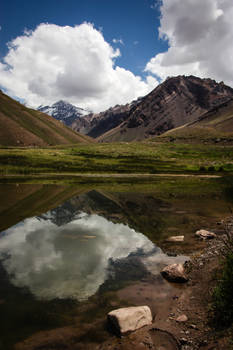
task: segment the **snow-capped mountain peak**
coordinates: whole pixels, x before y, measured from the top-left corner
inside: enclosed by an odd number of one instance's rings
[[[77,107],[65,101],[61,100],[60,100],[49,106],[42,106],[42,105],[38,107],[38,110],[51,116],[69,126],[73,123],[74,120],[90,113],[91,113],[91,111],[83,109],[79,107]]]

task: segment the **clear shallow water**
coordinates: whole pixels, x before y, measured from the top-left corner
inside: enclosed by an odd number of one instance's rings
[[[97,214],[88,214],[84,212],[70,213],[67,208],[69,202],[65,202],[64,206],[68,220],[62,224],[56,209],[38,217],[29,218],[1,233],[0,245],[0,258],[12,284],[17,287],[28,288],[33,295],[40,299],[51,300],[57,298],[84,300],[96,293],[101,285],[108,279],[114,277],[114,262],[126,264],[127,258],[133,257],[141,263],[146,272],[158,274],[163,266],[174,260],[184,261],[185,257],[181,256],[175,259],[166,255],[144,235],[124,224],[114,223]]]
[[[0,203],[0,325],[0,350],[12,349],[14,344],[40,331],[50,329],[51,343],[57,338],[52,329],[74,324],[80,331],[80,342],[89,341],[92,334],[94,340],[99,339],[104,326],[94,326],[99,316],[104,322],[107,312],[114,308],[127,305],[148,304],[156,312],[163,302],[174,294],[177,287],[169,284],[160,277],[160,269],[169,263],[186,260],[189,253],[200,248],[200,244],[192,237],[195,230],[201,228],[213,228],[216,223],[228,214],[232,199],[227,196],[228,191],[215,180],[178,180],[161,180],[149,187],[122,185],[116,191],[114,186],[96,188],[85,186],[21,185],[0,185],[0,193],[5,200]],[[166,236],[185,235],[185,242],[177,244],[165,244]],[[29,350],[44,345],[40,336]],[[73,336],[70,330],[64,337],[64,345]],[[162,251],[178,252],[178,257],[170,257]],[[89,329],[92,324],[96,331]]]

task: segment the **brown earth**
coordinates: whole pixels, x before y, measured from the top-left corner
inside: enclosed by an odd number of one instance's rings
[[[53,118],[41,112],[28,108],[6,95],[0,91],[0,145],[5,146],[43,146],[64,144],[83,143],[87,143],[92,142],[92,139],[87,136],[78,133],[72,130]]]

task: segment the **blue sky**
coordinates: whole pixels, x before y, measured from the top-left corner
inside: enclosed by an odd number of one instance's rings
[[[125,104],[140,96],[144,96],[169,76],[186,75],[192,74],[200,77],[212,78],[233,86],[233,0],[123,0],[39,0],[2,0],[0,7],[0,87],[10,95],[24,101],[28,105],[34,107],[41,105],[50,104],[63,99],[80,107],[90,109],[97,112],[118,104]]]
[[[105,40],[110,43],[115,47],[120,45],[121,55],[117,63],[127,69],[129,69],[136,74],[143,74],[143,69],[150,58],[159,52],[167,50],[167,42],[158,39],[159,15],[159,6],[154,6],[156,1],[150,0],[138,0],[134,1],[120,0],[116,1],[112,0],[44,0],[37,1],[25,0],[3,0],[1,5],[0,22],[2,28],[0,34],[0,53],[2,58],[7,52],[7,43],[16,37],[23,34],[24,29],[33,30],[41,23],[53,23],[62,26],[68,25],[71,26],[78,25],[86,21],[94,24],[96,28],[102,30]],[[112,39],[121,39],[124,44],[122,45],[112,43]]]

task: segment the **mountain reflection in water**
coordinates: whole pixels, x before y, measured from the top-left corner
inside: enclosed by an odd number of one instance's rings
[[[109,277],[109,270],[114,275],[113,262],[129,259],[136,255],[147,271],[154,273],[159,273],[161,266],[175,259],[167,256],[144,235],[124,224],[114,223],[99,215],[80,212],[73,216],[70,222],[57,224],[51,211],[44,215],[27,219],[3,232],[1,236],[0,257],[12,283],[18,287],[27,287],[37,298],[49,300],[56,298],[73,298],[77,300],[83,300],[96,293],[99,288]],[[185,257],[179,257],[181,261]]]

